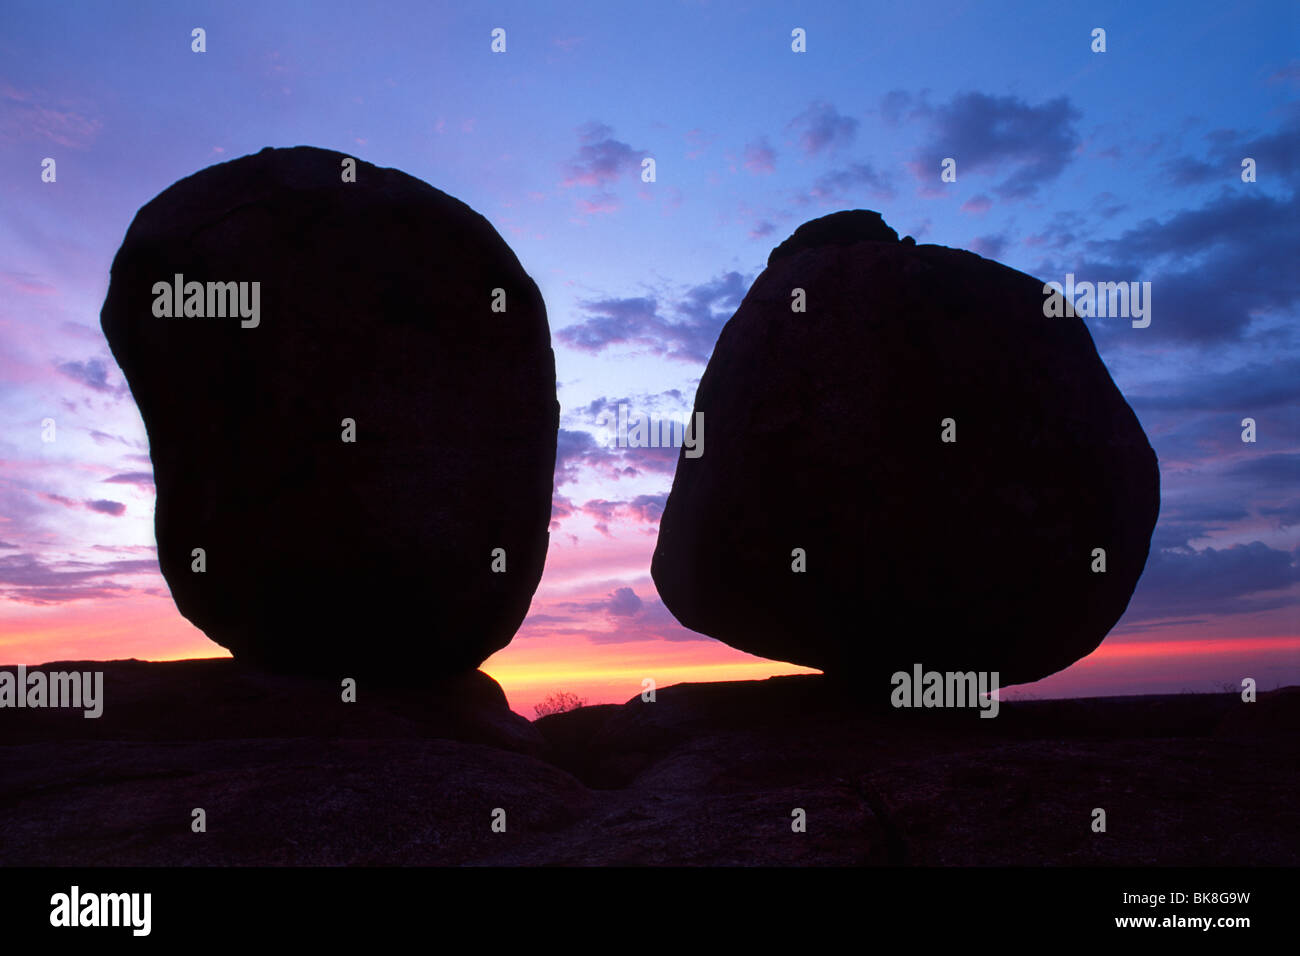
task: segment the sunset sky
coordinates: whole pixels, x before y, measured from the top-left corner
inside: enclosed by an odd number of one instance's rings
[[[601,419],[616,405],[684,419],[715,340],[774,247],[804,221],[842,208],[876,208],[900,235],[975,251],[1038,277],[1152,282],[1152,325],[1089,319],[1100,353],[1141,420],[1162,464],[1163,505],[1150,560],[1126,615],[1096,654],[1020,693],[1059,696],[1212,690],[1250,675],[1263,689],[1300,682],[1300,166],[1300,7],[1293,3],[1044,4],[666,3],[287,3],[7,3],[0,46],[0,663],[122,658],[170,659],[225,654],[176,612],[153,550],[153,481],[144,426],[98,325],[112,259],[137,208],[181,177],[268,146],[317,145],[406,171],[464,201],[492,221],[541,288],[549,313],[562,409],[550,554],[530,615],[512,644],[484,664],[521,713],[556,689],[599,702],[628,700],[649,676],[658,683],[759,677],[801,669],[752,657],[682,628],[657,598],[648,568],[677,450],[611,448]],[[942,158],[957,158],[958,182],[939,182]],[[1257,420],[1258,442],[1242,443],[1242,418]],[[807,53],[790,51],[793,28],[807,30]],[[641,182],[641,159],[656,159],[657,182]],[[192,28],[206,29],[206,53],[191,52]],[[506,29],[506,53],[489,50],[494,27]],[[43,158],[57,160],[57,182],[41,182]],[[1242,158],[1256,160],[1257,182],[1241,181]],[[1091,52],[1093,28],[1106,29],[1106,53]],[[55,419],[57,440],[41,441],[44,419]]]

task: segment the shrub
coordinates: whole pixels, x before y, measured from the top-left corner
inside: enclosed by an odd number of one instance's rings
[[[586,700],[568,692],[561,691],[549,695],[540,703],[534,706],[537,718],[573,711],[586,705]]]

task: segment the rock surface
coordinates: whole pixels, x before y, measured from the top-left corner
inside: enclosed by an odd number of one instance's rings
[[[1143,570],[1159,508],[1159,473],[1155,456],[1135,415],[1111,379],[1081,318],[1044,318],[1043,282],[971,253],[938,246],[902,244],[876,213],[852,210],[805,224],[778,248],[721,334],[698,389],[693,412],[702,413],[709,437],[702,457],[680,457],[651,568],[660,597],[683,625],[751,653],[823,669],[889,691],[888,676],[899,670],[997,671],[1003,685],[1034,681],[1093,652],[1121,615]],[[1094,548],[1105,549],[1105,573],[1093,573]],[[806,294],[806,312],[792,311],[794,289]],[[794,548],[806,554],[806,572],[794,572]],[[943,442],[946,419],[953,419],[955,441]]]
[[[357,679],[351,701],[344,702],[343,673],[332,679],[273,674],[228,658],[156,662],[129,660],[97,662],[53,662],[39,666],[42,673],[102,672],[105,691],[101,717],[85,718],[82,710],[57,708],[6,710],[0,726],[0,740],[7,744],[51,743],[67,739],[134,741],[204,741],[224,739],[298,738],[446,738],[531,754],[545,750],[544,740],[530,722],[510,709],[505,694],[495,680],[478,670],[443,677],[421,687],[399,687]]]
[[[204,170],[171,186],[139,210],[114,261],[101,323],[148,427],[157,493],[156,524],[160,564],[181,613],[241,659],[287,672],[370,674],[417,681],[473,668],[510,641],[526,613],[544,565],[559,414],[549,330],[540,292],[490,223],[463,203],[400,171],[356,163],[356,182],[343,182],[343,154],[308,147],[270,149]],[[205,317],[159,317],[155,282],[170,286],[179,273],[185,283],[259,282],[258,320],[216,316],[217,296]],[[492,571],[496,548],[505,549],[505,574]],[[194,549],[203,549],[206,571],[194,571]],[[505,312],[492,311],[497,289],[504,290]],[[345,442],[345,418],[353,421],[355,442]],[[207,285],[193,304],[209,309]]]
[[[1026,865],[1295,865],[1300,859],[1295,687],[1262,694],[1256,704],[1225,694],[1008,702],[989,720],[972,711],[863,710],[848,691],[817,675],[659,688],[656,701],[592,707],[529,722],[506,712],[489,678],[473,677],[481,692],[461,695],[459,726],[448,719],[450,706],[359,686],[358,704],[344,704],[326,683],[262,674],[224,661],[69,663],[62,670],[105,670],[105,709],[98,722],[70,712],[0,710],[0,802],[5,822],[0,865]],[[1108,831],[1094,834],[1089,825],[1093,807],[1107,808]],[[207,833],[191,832],[193,808],[207,811]],[[490,829],[497,808],[506,810],[506,832]],[[795,809],[806,811],[806,832],[791,829]]]
[[[862,241],[899,242],[897,232],[887,225],[879,213],[865,210],[846,210],[808,221],[797,228],[794,233],[772,251],[768,260],[769,267],[778,260],[795,254],[803,250],[832,246],[850,246]]]

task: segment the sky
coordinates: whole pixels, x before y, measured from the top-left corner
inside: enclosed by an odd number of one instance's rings
[[[1087,318],[1100,354],[1141,420],[1161,462],[1163,503],[1148,565],[1125,615],[1099,650],[1070,668],[1005,695],[1049,697],[1219,690],[1251,676],[1264,689],[1300,682],[1300,197],[1300,6],[1294,3],[654,3],[31,3],[2,0],[0,39],[0,663],[225,655],[177,612],[158,569],[152,527],[154,492],[145,428],[98,325],[112,259],[136,210],[182,176],[269,146],[316,145],[403,170],[470,204],[495,226],[539,285],[548,308],[562,409],[550,549],[542,582],[515,641],[484,663],[522,714],[551,692],[566,691],[598,704],[637,696],[644,681],[744,679],[805,670],[745,654],[681,627],[658,599],[648,569],[677,450],[612,447],[611,408],[685,419],[716,337],[777,244],[804,221],[844,208],[878,209],[901,236],[975,251],[1045,280],[1151,281],[1152,324],[1139,330],[1123,319]],[[943,159],[956,159],[956,182],[940,181]],[[1245,417],[1256,421],[1256,442],[1241,441]],[[493,29],[505,29],[505,52],[491,51]],[[644,158],[655,159],[655,182],[641,180]],[[194,28],[205,30],[206,51],[192,51]],[[806,52],[792,50],[794,29],[806,31]],[[56,181],[42,181],[44,159],[55,159]],[[1245,157],[1255,160],[1255,182],[1242,181]]]

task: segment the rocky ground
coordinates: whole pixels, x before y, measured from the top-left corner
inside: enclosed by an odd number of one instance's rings
[[[1293,865],[1300,861],[1300,745],[1300,687],[1274,691],[1247,705],[1232,693],[1003,703],[997,719],[980,719],[977,711],[864,710],[842,689],[815,675],[661,688],[655,701],[591,707],[531,722],[509,711],[498,685],[478,672],[425,693],[360,686],[357,703],[342,703],[334,682],[269,676],[222,659],[179,662],[63,662],[39,670],[104,670],[105,714],[95,721],[69,710],[0,710],[0,865],[430,865]],[[1106,810],[1106,833],[1092,832],[1093,808]],[[206,811],[206,833],[191,831],[193,809]],[[796,808],[806,813],[806,833],[791,829]],[[505,811],[505,833],[491,827],[497,809]]]

